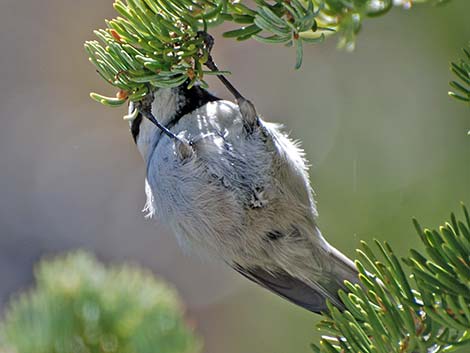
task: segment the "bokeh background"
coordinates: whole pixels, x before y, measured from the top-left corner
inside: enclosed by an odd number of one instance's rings
[[[113,90],[102,81],[88,62],[81,43],[93,37],[92,30],[103,26],[105,18],[113,18],[112,1],[70,0],[21,1],[1,0],[0,27],[0,309],[12,294],[31,285],[33,264],[43,255],[80,247],[92,250],[104,261],[133,261],[148,267],[177,287],[187,305],[189,315],[205,340],[205,353],[310,352],[309,343],[317,339],[314,327],[319,317],[292,305],[254,285],[219,264],[183,254],[163,222],[146,220],[141,212],[144,202],[144,167],[123,120],[124,108],[106,108],[88,99],[89,90],[113,95]],[[427,226],[436,226],[447,218],[450,210],[458,210],[460,201],[470,202],[470,109],[447,97],[448,62],[460,55],[459,49],[470,39],[470,1],[456,0],[443,7],[416,6],[410,11],[396,9],[384,18],[366,20],[354,53],[337,52],[335,39],[306,48],[303,69],[294,71],[295,51],[279,46],[270,46],[250,41],[242,43],[218,39],[214,54],[220,68],[232,70],[232,81],[257,107],[267,120],[283,122],[293,137],[301,140],[311,163],[311,178],[316,192],[322,231],[332,243],[351,257],[360,239],[385,238],[404,256],[408,248],[419,245],[409,219],[415,215]],[[221,96],[229,98],[226,91],[213,79],[211,89]]]

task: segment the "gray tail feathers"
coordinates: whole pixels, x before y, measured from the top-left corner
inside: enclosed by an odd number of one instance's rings
[[[338,295],[338,289],[344,289],[344,279],[354,283],[358,283],[357,272],[352,261],[335,249],[331,248],[330,260],[332,265],[333,272],[327,272],[318,282],[306,282],[289,274],[281,269],[275,272],[267,271],[260,267],[246,268],[236,265],[233,266],[240,274],[293,303],[315,313],[327,312],[328,310],[326,303],[327,299],[340,310],[344,310],[344,306]]]
[[[326,295],[334,305],[341,310],[345,310],[344,305],[339,297],[338,292],[341,289],[346,290],[344,283],[346,280],[354,284],[359,283],[358,272],[354,264],[350,259],[333,247],[330,246],[327,253],[327,260],[330,266],[330,271],[326,273],[324,277],[319,280],[319,286],[326,291]]]

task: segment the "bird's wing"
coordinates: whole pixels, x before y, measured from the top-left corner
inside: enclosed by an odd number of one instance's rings
[[[232,268],[247,278],[290,301],[295,304],[300,306],[312,312],[319,313],[327,311],[326,301],[327,297],[333,304],[343,310],[344,308],[336,293],[339,285],[335,292],[328,291],[320,286],[316,289],[297,278],[293,277],[286,272],[282,271],[278,271],[274,273],[269,272],[259,267],[250,268],[246,268],[236,265]]]

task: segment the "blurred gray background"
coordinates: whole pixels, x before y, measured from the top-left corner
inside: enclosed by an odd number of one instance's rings
[[[112,1],[70,0],[21,1],[1,0],[0,33],[0,307],[15,292],[31,285],[33,264],[43,255],[80,247],[92,250],[104,261],[133,261],[148,267],[178,288],[200,333],[204,337],[206,353],[264,352],[310,352],[309,343],[317,339],[314,326],[319,317],[294,306],[248,282],[226,268],[182,253],[163,222],[145,220],[141,212],[144,202],[144,167],[123,120],[124,108],[108,109],[90,100],[89,90],[112,95],[115,91],[101,80],[88,60],[81,43],[93,37],[92,30],[104,26],[104,19],[113,17]],[[251,41],[240,43],[219,38],[214,54],[220,68],[232,70],[232,81],[257,107],[267,120],[283,122],[293,138],[302,140],[312,166],[311,177],[317,196],[322,231],[335,246],[352,257],[360,239],[386,238],[402,256],[418,242],[410,221],[412,216],[418,217],[424,225],[434,227],[446,219],[451,210],[458,210],[460,201],[470,202],[470,109],[447,97],[449,74],[447,62],[460,56],[460,49],[470,38],[470,1],[455,0],[445,7],[416,6],[410,11],[397,9],[383,18],[366,20],[354,53],[337,52],[335,37],[324,44],[306,47],[303,69],[294,71],[295,52],[281,46],[269,46]],[[229,97],[218,83],[212,79],[212,89],[221,96]]]

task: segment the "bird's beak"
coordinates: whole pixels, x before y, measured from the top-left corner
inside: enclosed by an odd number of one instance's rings
[[[138,110],[134,103],[135,102],[131,102],[130,101],[129,106],[128,114],[123,117],[123,119],[129,122],[130,125],[138,115]]]

